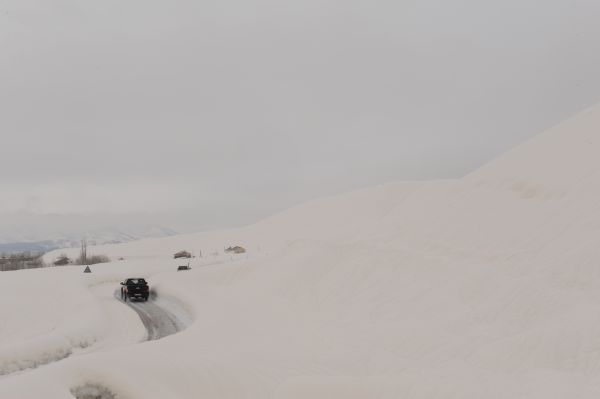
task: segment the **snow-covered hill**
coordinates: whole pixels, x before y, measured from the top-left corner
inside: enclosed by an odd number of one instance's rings
[[[21,298],[17,306],[0,309],[0,370],[10,370],[44,356],[65,354],[80,346],[104,348],[0,379],[0,398],[71,398],[70,390],[79,386],[99,385],[123,398],[464,398],[598,398],[600,387],[600,157],[600,107],[592,108],[460,180],[391,184],[315,201],[289,210],[251,226],[238,229],[155,239],[91,248],[95,252],[126,260],[96,267],[91,276],[73,268],[4,273],[0,282],[0,298]],[[147,276],[158,295],[176,297],[195,318],[187,330],[157,342],[131,344],[131,338],[118,349],[102,343],[114,336],[108,304],[114,302],[95,293],[99,287],[131,274]],[[172,254],[182,248],[204,256],[193,259],[191,272],[176,272]],[[249,252],[241,255],[223,254],[224,246],[243,245]],[[22,295],[24,285],[38,288],[30,295]]]

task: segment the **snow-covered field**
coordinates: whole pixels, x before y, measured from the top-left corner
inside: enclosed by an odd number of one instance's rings
[[[310,202],[246,228],[148,240],[89,249],[93,252],[125,260],[96,266],[90,276],[75,266],[0,274],[0,398],[70,398],[83,387],[112,393],[117,398],[236,398],[447,398],[596,398],[600,396],[600,119],[598,106],[523,145],[465,178],[453,181],[397,183]],[[133,311],[110,297],[120,279],[132,275],[147,277],[159,297],[175,298],[190,321],[186,330],[157,341],[143,342],[144,329]],[[172,253],[184,249],[204,256],[192,260],[193,271],[177,273]],[[224,255],[223,248],[239,244],[249,249],[246,255]]]

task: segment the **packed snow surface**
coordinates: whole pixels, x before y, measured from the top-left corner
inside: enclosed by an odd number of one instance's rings
[[[114,263],[94,266],[90,275],[75,267],[1,273],[0,278],[0,386],[0,398],[66,398],[95,396],[154,399],[175,398],[394,398],[474,398],[597,398],[600,394],[600,138],[600,107],[595,107],[553,129],[464,178],[452,181],[395,183],[310,202],[244,228],[89,248],[90,252],[109,255]],[[144,328],[134,312],[111,297],[121,278],[146,277],[158,297],[173,298],[189,326],[184,331],[155,341],[143,342]],[[182,249],[195,254],[190,271],[176,272],[182,261],[171,256]],[[239,244],[248,250],[243,254],[225,253],[223,248]],[[47,255],[50,260],[61,251]]]

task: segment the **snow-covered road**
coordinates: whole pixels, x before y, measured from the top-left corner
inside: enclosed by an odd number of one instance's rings
[[[157,302],[157,297],[153,293],[147,302],[137,302],[131,301],[123,302],[120,298],[118,289],[114,295],[116,299],[126,304],[134,310],[138,315],[147,331],[147,340],[156,340],[176,333],[180,331],[185,327],[183,322],[173,313],[161,304]]]

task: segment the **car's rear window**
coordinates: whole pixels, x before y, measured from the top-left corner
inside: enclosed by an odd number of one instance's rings
[[[146,284],[145,279],[129,279],[128,282],[130,284],[136,284],[134,285],[141,284]]]

